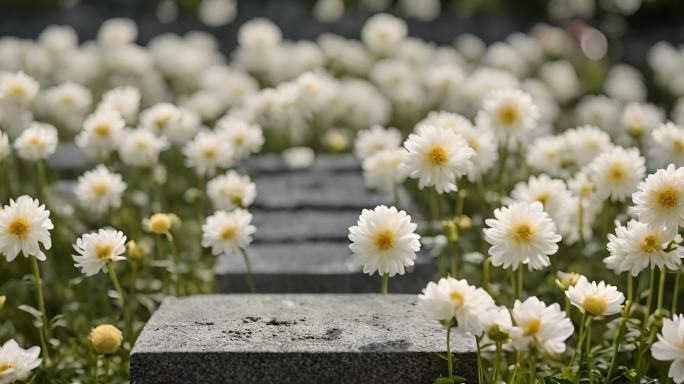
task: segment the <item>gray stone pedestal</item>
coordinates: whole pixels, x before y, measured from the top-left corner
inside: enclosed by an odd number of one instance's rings
[[[252,295],[246,294],[203,296],[167,300],[146,325],[131,354],[131,382],[135,384],[292,383],[331,383],[360,384],[387,383],[430,383],[441,375],[446,375],[446,363],[434,353],[445,351],[445,331],[438,323],[425,319],[417,307],[417,295]],[[474,339],[454,331],[452,343],[456,361],[456,373],[472,383],[476,382],[476,363]]]

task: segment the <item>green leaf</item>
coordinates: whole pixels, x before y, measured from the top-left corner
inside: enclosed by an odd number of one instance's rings
[[[41,327],[42,325],[42,312],[37,309],[33,307],[28,305],[22,304],[17,307],[18,309],[23,311],[29,314],[34,317],[35,320],[41,323]]]
[[[454,382],[452,379],[445,377],[439,377],[441,378],[437,378],[433,383],[434,384],[454,384]]]
[[[448,356],[446,354],[437,352],[436,351],[435,355],[442,359],[446,361],[448,361]]]

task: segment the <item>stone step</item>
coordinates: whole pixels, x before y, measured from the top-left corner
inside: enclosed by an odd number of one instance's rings
[[[347,242],[326,242],[255,244],[248,249],[255,284],[259,293],[375,293],[379,291],[380,279],[377,275],[372,276],[362,273],[362,268],[354,263]],[[389,289],[391,293],[407,293],[418,294],[435,275],[436,271],[435,265],[429,256],[419,253],[414,267],[409,268],[404,276],[391,277]],[[247,293],[246,270],[243,258],[239,255],[220,256],[215,270],[218,289],[220,293]]]
[[[244,294],[199,296],[166,300],[146,325],[131,353],[131,380],[132,384],[243,383],[342,383],[351,384],[394,383],[430,383],[441,375],[446,375],[447,363],[435,354],[445,351],[445,331],[438,323],[426,319],[417,307],[417,295],[254,295]],[[452,345],[455,356],[455,372],[471,383],[477,382],[474,338],[453,331]]]
[[[317,155],[315,160],[311,166],[304,168],[290,168],[284,161],[280,155],[276,154],[262,154],[249,159],[239,167],[249,173],[258,174],[286,173],[298,173],[323,172],[336,173],[353,172],[360,173],[361,169],[361,162],[352,155]]]
[[[297,210],[279,210],[275,211],[253,210],[254,217],[253,222],[258,231],[254,234],[255,242],[270,243],[320,241],[346,241],[348,234],[348,228],[356,224],[361,210],[331,210],[299,209]]]

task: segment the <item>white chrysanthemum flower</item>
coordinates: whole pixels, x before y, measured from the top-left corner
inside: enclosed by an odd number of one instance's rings
[[[296,169],[300,169],[307,168],[312,165],[315,159],[315,152],[311,148],[307,147],[293,147],[287,149],[283,151],[281,155],[285,163],[289,168]]]
[[[49,217],[50,211],[36,199],[23,195],[16,200],[10,199],[9,205],[5,205],[0,212],[0,251],[6,258],[9,263],[15,259],[20,252],[26,257],[34,256],[39,260],[43,261],[46,257],[40,246],[42,245],[45,250],[50,249],[52,244],[49,231],[54,227]]]
[[[35,98],[40,87],[38,82],[30,76],[22,72],[16,72],[18,73],[6,74],[0,77],[0,99],[22,105],[30,104]]]
[[[511,193],[512,198],[517,202],[531,203],[537,201],[543,205],[544,209],[553,220],[558,228],[566,221],[571,209],[568,204],[572,197],[563,180],[555,179],[551,179],[547,174],[542,174],[538,176],[530,176],[527,182],[518,182]]]
[[[607,246],[610,254],[604,261],[608,268],[618,273],[630,271],[633,276],[637,276],[640,272],[649,266],[664,269],[677,270],[681,264],[681,258],[684,256],[680,250],[666,251],[667,246],[674,239],[674,233],[658,228],[650,228],[647,224],[632,220],[625,226],[616,226],[615,233],[607,235],[609,242]]]
[[[401,275],[405,274],[405,267],[414,265],[416,254],[420,249],[420,236],[415,233],[417,225],[411,222],[411,217],[404,211],[399,211],[394,207],[388,207],[381,205],[372,210],[364,209],[358,219],[357,225],[349,228],[349,240],[352,242],[349,247],[358,260],[359,264],[363,265],[363,272],[371,275],[377,271],[380,275],[387,275],[391,277],[397,274]]]
[[[674,382],[679,384],[684,382],[684,315],[674,315],[671,319],[667,318],[663,320],[662,332],[657,335],[658,341],[653,344],[651,348],[651,353],[654,359],[662,361],[673,361],[669,369],[668,375]]]
[[[530,95],[518,89],[503,89],[492,92],[484,99],[482,109],[477,116],[477,125],[486,127],[494,132],[502,143],[508,142],[510,144],[516,143],[523,139],[526,133],[534,129],[540,116],[539,109],[534,103]]]
[[[0,349],[0,383],[7,384],[25,380],[30,376],[32,370],[40,366],[42,359],[39,357],[41,352],[40,347],[36,346],[26,349],[21,348],[13,338],[4,344]]]
[[[579,167],[586,165],[590,162],[597,156],[611,147],[611,142],[610,137],[606,132],[595,126],[591,125],[583,125],[564,132],[564,136],[567,142],[567,150],[574,163]]]
[[[180,124],[182,118],[180,109],[174,105],[169,103],[158,103],[140,113],[140,126],[150,130],[158,135],[168,135],[168,131],[172,130],[175,126]]]
[[[397,186],[401,184],[405,181],[407,176],[403,165],[409,153],[403,148],[398,148],[379,151],[368,157],[362,162],[363,174],[365,183],[368,188],[373,188],[388,192],[393,192]]]
[[[636,102],[632,102],[624,107],[621,122],[623,133],[633,138],[640,139],[648,136],[650,132],[654,130],[661,122],[662,118],[662,111],[654,105],[650,104],[643,104]]]
[[[640,183],[637,190],[631,197],[635,205],[629,210],[636,215],[639,221],[646,223],[653,227],[665,226],[669,230],[676,232],[678,231],[679,226],[684,226],[684,168],[676,168],[671,164],[665,169],[660,169],[653,174],[649,175],[646,180]]]
[[[594,282],[589,282],[586,277],[581,276],[575,285],[569,286],[565,293],[572,305],[580,309],[582,313],[587,313],[593,316],[609,316],[620,312],[622,308],[622,304],[625,300],[624,296],[615,286],[606,284],[604,281],[598,283]]]
[[[8,135],[4,132],[0,131],[0,162],[1,162],[10,155],[12,150],[10,141]]]
[[[125,126],[125,122],[119,113],[110,109],[105,109],[97,112],[88,117],[84,123],[82,132],[76,137],[75,141],[78,146],[98,156],[108,156],[116,147],[117,142],[123,132]]]
[[[115,18],[107,20],[103,23],[98,31],[97,38],[98,43],[108,47],[127,45],[134,42],[138,34],[137,26],[133,20],[124,18]]]
[[[459,134],[465,139],[469,147],[474,151],[474,155],[471,159],[473,166],[467,173],[469,181],[475,181],[489,171],[494,165],[498,158],[498,142],[494,134],[488,130],[475,128],[463,128]]]
[[[384,150],[390,150],[398,148],[401,144],[401,134],[396,128],[385,128],[379,125],[374,125],[369,129],[359,131],[354,142],[354,154],[360,159],[365,159],[378,152]]]
[[[505,207],[499,208],[494,211],[494,219],[488,219],[484,222],[489,228],[484,229],[485,240],[493,245],[488,251],[492,258],[492,265],[515,270],[522,264],[527,264],[530,270],[538,270],[550,266],[549,255],[555,254],[558,249],[557,243],[561,240],[561,236],[556,233],[556,227],[549,215],[545,212],[542,204],[538,202],[531,203],[518,203]]]
[[[390,54],[393,50],[397,48],[406,37],[408,33],[408,29],[405,21],[396,17],[386,14],[376,14],[368,19],[364,24],[361,31],[361,39],[368,48],[374,53],[381,56]]]
[[[264,138],[262,130],[260,126],[256,124],[251,124],[246,121],[231,117],[221,119],[217,123],[217,132],[232,144],[235,152],[235,159],[240,160],[245,159],[251,155],[260,151],[264,143]]]
[[[93,276],[101,271],[108,272],[108,263],[127,259],[123,255],[126,250],[126,237],[123,232],[111,229],[101,229],[97,232],[82,235],[73,246],[76,253],[72,257],[75,262],[75,267],[80,268],[83,274],[87,276]]]
[[[133,122],[137,116],[141,99],[141,94],[137,87],[131,86],[123,86],[111,89],[104,93],[97,109],[99,110],[106,109],[112,109],[116,111],[128,122]]]
[[[645,175],[645,160],[639,153],[638,149],[634,148],[627,149],[617,146],[604,152],[595,158],[592,162],[587,165],[588,176],[596,185],[598,196],[603,199],[609,198],[613,201],[622,201],[636,190],[638,184]]]
[[[282,35],[280,29],[270,20],[263,18],[254,18],[245,23],[239,28],[238,35],[238,41],[241,48],[256,49],[258,50],[270,48],[277,45],[282,41]]]
[[[128,165],[139,167],[150,167],[158,163],[159,159],[159,153],[169,148],[169,141],[163,136],[159,137],[149,130],[139,128],[132,130],[126,130],[118,142],[118,151],[121,161]]]
[[[213,176],[216,172],[218,168],[226,168],[233,164],[233,146],[219,134],[212,132],[200,132],[195,138],[184,146],[182,151],[186,158],[185,162],[186,166],[194,168],[195,172],[199,175],[204,176]]]
[[[237,14],[237,7],[236,0],[204,0],[200,2],[198,9],[198,14],[201,21],[206,25],[213,27],[218,27],[226,25],[232,22],[235,18]]]
[[[441,128],[453,131],[454,133],[462,135],[464,131],[474,129],[472,122],[464,116],[455,113],[442,111],[433,111],[428,114],[426,118],[417,123],[416,132],[420,132],[422,125],[435,125]]]
[[[601,95],[589,95],[582,98],[575,108],[576,119],[579,124],[590,124],[604,129],[610,132],[615,132],[619,121],[622,107],[620,102],[614,99]]]
[[[256,195],[256,186],[247,175],[240,175],[232,169],[226,173],[216,177],[207,183],[207,194],[211,200],[215,209],[232,210],[236,208],[248,208],[254,202]]]
[[[47,89],[44,94],[46,103],[52,116],[65,120],[72,114],[85,115],[91,107],[92,101],[92,95],[89,89],[79,84],[71,82],[66,82],[57,86]]]
[[[568,143],[565,136],[547,136],[536,139],[528,149],[526,157],[526,161],[534,170],[546,172],[555,176],[559,176],[563,174],[564,168],[567,164],[570,153],[568,149]]]
[[[408,151],[408,156],[405,163],[406,170],[410,178],[418,178],[419,189],[434,186],[439,194],[457,190],[456,181],[474,167],[471,160],[475,153],[461,136],[451,131],[432,125],[423,125],[418,134],[411,134],[403,145]]]
[[[651,136],[652,140],[648,142],[648,155],[654,166],[660,167],[664,167],[670,164],[674,164],[678,166],[684,166],[684,128],[671,122],[660,125],[657,129],[653,131]]]
[[[573,334],[574,330],[572,323],[565,312],[561,311],[560,307],[556,302],[549,306],[534,296],[527,299],[523,302],[516,300],[512,312],[512,317],[519,332],[514,332],[513,338],[513,344],[517,350],[525,350],[529,348],[530,344],[534,344],[536,348],[539,348],[543,353],[555,355],[565,352],[566,348],[565,340]]]
[[[238,208],[230,212],[220,210],[208,217],[202,227],[202,247],[211,247],[213,255],[219,255],[224,254],[229,255],[241,250],[245,250],[252,241],[252,235],[257,230],[251,223],[253,216],[246,210]]]
[[[458,327],[477,336],[483,334],[485,317],[488,312],[495,307],[495,303],[489,294],[484,290],[468,284],[467,280],[459,280],[449,277],[441,279],[436,283],[430,281],[419,296],[418,304],[423,313],[432,320],[448,323],[455,319]]]
[[[82,206],[87,210],[98,215],[104,214],[111,209],[120,208],[123,193],[128,185],[122,179],[121,175],[110,172],[104,165],[100,164],[94,170],[86,171],[83,175],[79,177],[75,192],[77,198]]]
[[[34,122],[25,130],[21,134],[15,141],[14,144],[18,156],[23,159],[32,161],[43,160],[55,153],[58,143],[58,136],[57,129],[52,125],[44,123]]]

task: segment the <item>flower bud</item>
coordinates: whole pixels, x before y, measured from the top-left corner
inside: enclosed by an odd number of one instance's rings
[[[123,340],[122,332],[113,325],[105,324],[93,329],[90,335],[90,340],[93,347],[98,354],[112,354],[117,352],[121,345]]]
[[[144,257],[145,253],[144,249],[142,247],[138,246],[134,240],[130,240],[127,244],[127,251],[129,255],[132,259],[139,259],[143,257]]]
[[[0,296],[0,309],[1,311],[4,307],[6,300],[6,296]]]
[[[155,213],[147,220],[146,225],[148,230],[156,234],[168,234],[172,225],[172,221],[171,216],[163,213]]]

